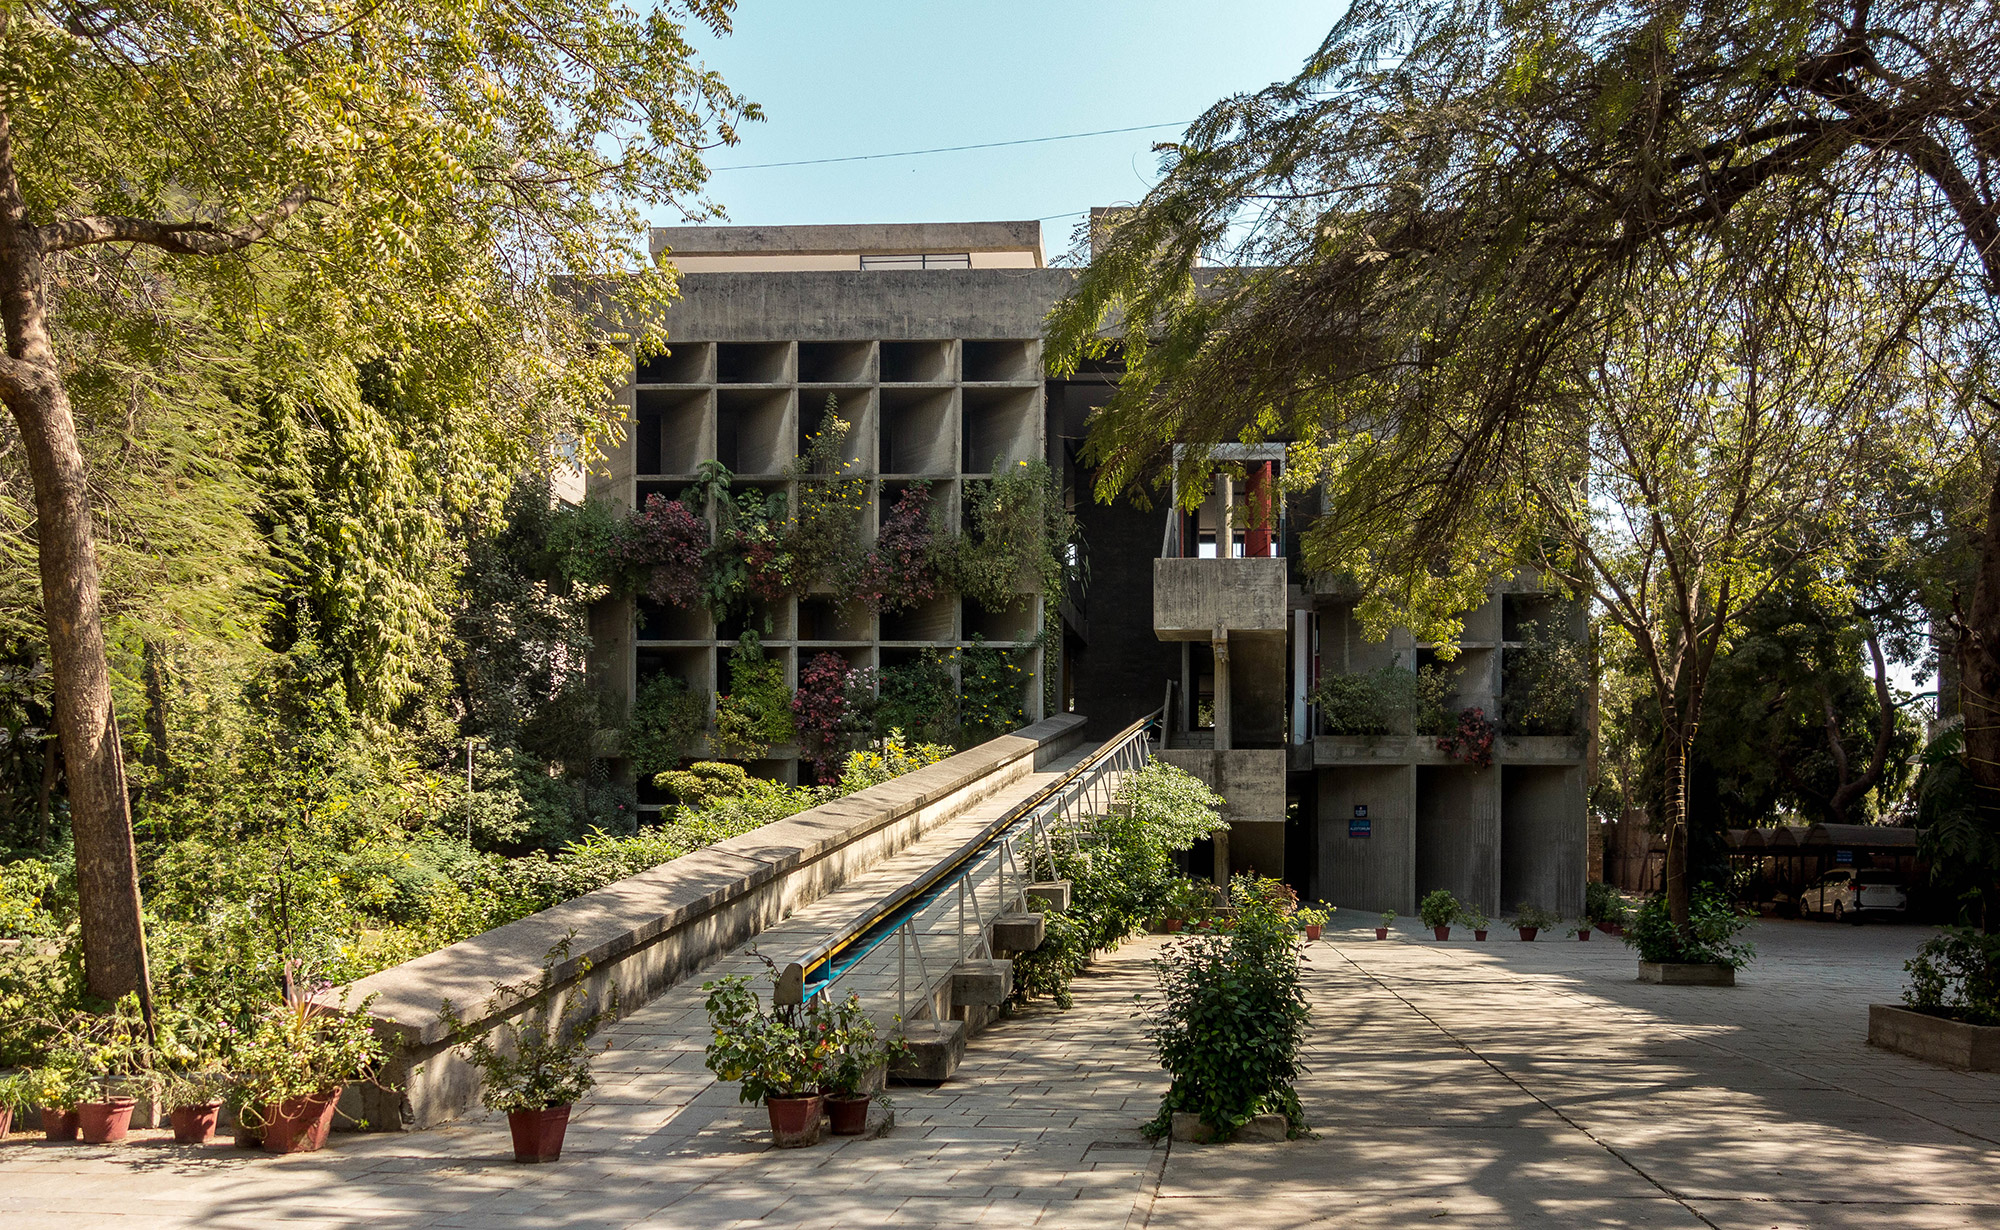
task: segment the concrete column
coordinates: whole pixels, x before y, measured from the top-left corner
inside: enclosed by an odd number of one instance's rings
[[[1217,523],[1217,558],[1233,558],[1233,532],[1234,490],[1232,477],[1226,472],[1216,473],[1214,491],[1218,508]]]

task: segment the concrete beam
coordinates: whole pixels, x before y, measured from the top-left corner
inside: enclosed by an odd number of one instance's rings
[[[1013,913],[999,915],[991,925],[991,946],[995,953],[1023,953],[1038,950],[1045,939],[1046,925],[1044,915],[1037,913]]]
[[[889,1069],[889,1079],[909,1083],[938,1084],[950,1079],[963,1059],[966,1047],[965,1023],[955,1020],[905,1022],[904,1035],[908,1048],[904,1059]]]
[[[1011,996],[1013,981],[1011,961],[1003,959],[962,961],[953,967],[951,974],[951,1002],[955,1008],[973,1006],[997,1007],[1006,1003]]]

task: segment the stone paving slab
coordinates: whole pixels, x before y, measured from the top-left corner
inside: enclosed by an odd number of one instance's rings
[[[1708,1227],[1712,1230],[1960,1230],[2000,1227],[2000,1075],[1961,1073],[1865,1046],[1866,1005],[1898,996],[1902,963],[1929,933],[1919,928],[1768,922],[1755,928],[1760,957],[1731,989],[1638,985],[1633,955],[1619,943],[1434,941],[1411,925],[1378,943],[1367,929],[1333,931],[1309,950],[1306,980],[1315,1011],[1302,1095],[1315,1136],[1266,1146],[1155,1145],[1138,1132],[1164,1091],[1134,1012],[1163,939],[1141,938],[1102,958],[1079,982],[1073,1011],[1037,1006],[1005,1018],[973,1041],[957,1080],[936,1089],[894,1089],[898,1126],[887,1138],[772,1151],[759,1108],[742,1105],[699,1066],[705,1027],[694,986],[679,988],[617,1025],[597,1066],[605,1085],[577,1114],[561,1164],[520,1168],[508,1161],[504,1125],[488,1118],[403,1137],[339,1137],[326,1153],[289,1159],[141,1141],[117,1150],[13,1143],[0,1150],[0,1225],[420,1227],[446,1228],[1020,1226],[1118,1230],[1415,1227]],[[775,954],[783,926],[760,941]]]

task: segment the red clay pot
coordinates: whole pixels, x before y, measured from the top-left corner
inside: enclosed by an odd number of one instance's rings
[[[314,1152],[324,1147],[331,1129],[333,1115],[343,1087],[335,1086],[316,1094],[293,1097],[264,1108],[263,1147],[265,1152],[275,1154]]]
[[[1522,941],[1534,941],[1538,933],[1539,928],[1529,927],[1518,928],[1519,936]]]
[[[1173,918],[1165,919],[1163,924],[1165,932],[1170,934],[1180,932],[1184,925],[1185,920]]]
[[[1316,941],[1320,938],[1322,930],[1322,925],[1306,925],[1305,930],[1306,938],[1310,941]]]
[[[168,1113],[176,1144],[205,1145],[214,1135],[220,1103],[216,1101],[208,1103],[175,1107]]]
[[[46,1106],[41,1108],[41,1119],[45,1139],[52,1141],[73,1141],[78,1138],[79,1128],[79,1117],[75,1109],[65,1110]]]
[[[572,1108],[568,1104],[535,1110],[512,1111],[507,1114],[517,1163],[532,1164],[559,1161],[567,1124]]]
[[[866,1134],[869,1107],[873,1096],[865,1095],[851,1098],[830,1097],[824,1102],[833,1135],[857,1136]]]
[[[1587,928],[1581,928],[1577,934],[1578,941],[1588,941],[1591,936],[1591,931]]]
[[[1384,927],[1379,927],[1374,929],[1377,940],[1386,940],[1388,937],[1388,928]]]
[[[1486,941],[1487,937],[1487,930],[1475,930],[1474,935],[1475,941],[1482,942]]]
[[[5,1106],[0,1106],[0,1142],[4,1142],[5,1136],[11,1131],[13,1111],[11,1107]]]
[[[767,1097],[766,1106],[774,1137],[781,1145],[807,1143],[823,1112],[823,1100],[818,1094],[785,1097]]]
[[[1441,926],[1433,928],[1435,938],[1440,941],[1448,941],[1450,934],[1450,926]]]
[[[136,1105],[136,1099],[121,1096],[109,1098],[103,1101],[81,1103],[75,1108],[79,1134],[83,1142],[94,1144],[116,1143],[123,1140],[127,1134]]]

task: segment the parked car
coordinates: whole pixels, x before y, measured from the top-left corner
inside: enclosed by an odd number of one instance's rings
[[[1837,868],[1823,875],[1802,893],[1801,910],[1815,911],[1836,921],[1846,919],[1859,923],[1868,914],[1903,914],[1907,911],[1908,896],[1898,873],[1886,870]]]

